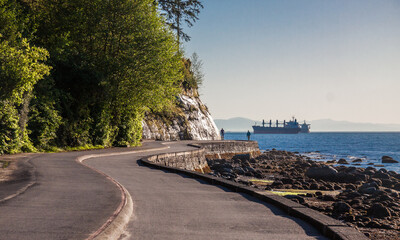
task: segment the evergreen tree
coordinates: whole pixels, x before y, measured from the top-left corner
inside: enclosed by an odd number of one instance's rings
[[[167,21],[171,28],[176,31],[177,38],[179,45],[181,37],[185,41],[190,41],[190,36],[183,32],[182,23],[186,23],[188,27],[192,27],[194,23],[198,20],[198,16],[203,6],[200,0],[158,0],[158,4],[160,5],[160,9],[163,11],[166,16]]]

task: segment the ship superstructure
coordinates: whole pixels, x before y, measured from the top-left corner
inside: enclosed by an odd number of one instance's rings
[[[262,121],[262,126],[260,126],[256,125],[252,126],[255,134],[296,134],[300,132],[309,133],[310,124],[306,124],[305,120],[304,122],[305,123],[300,125],[298,121],[293,116],[292,120],[288,121],[284,120],[283,122],[279,122],[278,120],[273,124],[271,119],[269,122],[265,122],[265,120]]]

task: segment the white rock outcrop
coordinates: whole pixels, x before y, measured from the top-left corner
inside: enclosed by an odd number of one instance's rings
[[[218,129],[206,106],[202,102],[195,91],[188,91],[178,96],[178,106],[180,108],[180,114],[173,113],[173,118],[169,117],[168,121],[161,117],[156,117],[152,115],[147,115],[142,123],[143,129],[143,139],[170,140],[219,140],[220,138]]]

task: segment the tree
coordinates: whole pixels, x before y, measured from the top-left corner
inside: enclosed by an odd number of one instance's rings
[[[44,49],[30,46],[26,39],[22,39],[20,44],[14,43],[14,47],[7,41],[3,40],[0,33],[0,125],[0,154],[18,152],[22,147],[30,148],[30,142],[27,136],[25,127],[29,110],[29,104],[34,86],[40,79],[49,74],[50,68],[43,63],[48,57],[48,52]]]
[[[141,136],[141,121],[144,111],[149,108],[155,109],[163,107],[175,99],[182,78],[181,67],[181,55],[172,32],[161,18],[152,0],[116,0],[112,1],[94,0],[43,0],[41,5],[35,8],[35,18],[38,22],[37,44],[46,47],[50,53],[53,72],[54,85],[60,92],[61,109],[59,111],[64,120],[59,129],[59,142],[63,145],[78,145],[91,144],[114,145],[131,145],[138,144]]]
[[[203,63],[196,52],[194,52],[191,57],[191,65],[190,69],[193,76],[193,78],[196,83],[196,84],[198,87],[202,85],[204,77],[203,68]]]
[[[158,4],[166,17],[167,22],[174,31],[175,29],[177,37],[178,43],[179,45],[181,37],[186,42],[190,40],[190,36],[183,32],[182,22],[186,23],[188,27],[192,27],[194,23],[198,20],[198,15],[203,6],[200,0],[158,0]]]

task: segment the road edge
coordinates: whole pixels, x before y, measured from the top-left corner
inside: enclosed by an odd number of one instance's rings
[[[140,150],[136,150],[132,151],[111,153],[97,154],[93,154],[83,155],[76,158],[75,161],[84,166],[104,176],[105,177],[118,187],[121,193],[121,201],[118,207],[103,225],[98,229],[87,237],[86,240],[114,240],[127,233],[125,230],[133,214],[133,201],[131,196],[127,189],[117,181],[113,178],[101,171],[84,163],[87,160],[93,158],[113,156],[123,155],[163,150],[170,148],[169,145],[165,147]]]
[[[37,181],[36,172],[36,167],[30,162],[30,160],[37,156],[32,156],[32,157],[27,159],[23,164],[28,164],[29,166],[29,179],[25,180],[21,180],[27,182],[27,184],[20,188],[14,193],[9,195],[8,196],[1,199],[0,200],[0,204],[1,204],[18,196],[22,194],[26,191],[31,187],[35,185]],[[3,184],[7,184],[9,183],[5,183]]]

